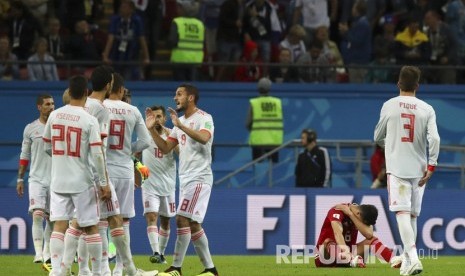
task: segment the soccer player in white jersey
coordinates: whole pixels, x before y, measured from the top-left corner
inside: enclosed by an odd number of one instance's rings
[[[395,212],[399,231],[404,248],[403,260],[400,275],[414,275],[422,272],[423,268],[418,256],[415,245],[417,233],[417,218],[420,214],[425,185],[432,176],[437,163],[440,145],[440,139],[437,128],[435,111],[430,105],[416,97],[416,92],[419,86],[420,71],[417,67],[409,66],[403,66],[400,72],[398,83],[400,95],[389,100],[384,103],[380,113],[380,118],[374,132],[374,141],[385,148],[386,164],[386,169],[388,180],[389,206],[391,211]]]
[[[125,234],[127,238],[127,243],[130,244],[129,220],[135,216],[134,201],[134,163],[131,156],[137,152],[141,152],[150,145],[151,137],[146,127],[142,116],[138,108],[122,101],[124,93],[124,86],[123,79],[120,74],[115,73],[113,87],[108,99],[103,102],[110,114],[109,133],[107,145],[107,161],[108,171],[111,183],[114,185],[120,207],[121,215],[123,219],[123,226]],[[112,275],[121,275],[123,267],[120,258],[122,258],[121,252],[117,249],[117,262]],[[139,139],[132,143],[133,134]]]
[[[177,88],[174,100],[176,104],[176,110],[169,108],[170,115],[174,128],[165,141],[154,128],[156,119],[151,109],[146,109],[146,124],[159,150],[165,155],[179,145],[179,168],[180,194],[176,220],[177,224],[177,238],[175,248],[173,264],[163,273],[159,273],[159,276],[181,276],[181,268],[189,244],[191,239],[205,269],[198,275],[207,276],[218,275],[211,256],[206,235],[201,225],[206,213],[213,182],[213,177],[211,167],[211,150],[214,134],[214,126],[212,116],[196,107],[199,96],[197,88],[190,84],[182,84]],[[177,111],[183,111],[184,115],[178,119]]]
[[[44,127],[50,114],[54,109],[54,100],[52,96],[47,94],[42,94],[37,97],[36,103],[39,113],[39,118],[27,125],[24,130],[18,171],[17,188],[18,197],[22,197],[24,193],[24,178],[27,167],[30,161],[31,164],[28,181],[29,201],[29,213],[32,214],[32,235],[35,252],[34,263],[49,262],[50,260],[49,244],[51,231],[51,226],[48,218],[49,214],[49,205],[51,160],[50,156],[44,154],[44,142],[42,138]],[[46,223],[45,232],[43,225],[44,219]]]
[[[45,149],[51,156],[52,161],[51,174],[51,189],[50,220],[54,222],[54,226],[50,241],[50,245],[52,268],[50,275],[64,275],[66,270],[61,268],[61,261],[64,249],[64,238],[65,232],[68,227],[68,222],[75,215],[78,223],[87,234],[86,239],[88,249],[92,257],[92,265],[99,276],[102,252],[101,241],[97,225],[99,220],[98,199],[97,192],[92,175],[92,167],[89,161],[91,157],[98,173],[100,197],[104,201],[110,198],[111,194],[108,184],[100,134],[97,120],[86,112],[83,108],[87,97],[87,80],[82,76],[76,76],[69,79],[69,92],[71,99],[69,104],[52,112],[44,129],[43,138],[46,143]]]
[[[158,148],[152,139],[149,147],[142,152],[142,161],[149,169],[151,173],[149,177],[142,185],[142,200],[147,226],[147,234],[153,255],[149,258],[152,263],[166,263],[164,255],[170,235],[170,218],[175,216],[176,212],[175,196],[176,176],[176,161],[172,150],[167,154],[163,154]],[[161,138],[166,139],[171,131],[170,129],[165,127],[166,119],[166,112],[164,106],[152,106],[151,109],[155,117],[155,122],[154,131],[157,131]],[[157,226],[158,217],[160,217],[160,230]],[[175,147],[175,151],[179,148]]]
[[[99,233],[102,238],[102,256],[101,275],[106,276],[111,275],[111,272],[108,261],[108,239],[107,234],[108,224],[110,227],[110,233],[112,240],[121,256],[121,260],[125,267],[127,275],[155,275],[157,271],[146,272],[136,268],[133,262],[128,240],[123,227],[123,221],[120,215],[119,205],[113,185],[109,182],[109,186],[112,194],[110,200],[100,201],[100,216],[101,220],[98,226]],[[103,106],[103,101],[110,92],[113,85],[113,75],[110,67],[104,66],[99,66],[93,70],[91,78],[93,91],[87,99],[85,106],[86,111],[97,119],[101,133],[102,144],[106,143],[106,137],[108,136],[109,116],[109,111]],[[80,227],[74,223],[68,229],[65,241],[67,245],[65,251],[64,265],[67,269],[71,265],[80,234],[77,230]],[[85,247],[82,247],[79,256],[79,275],[90,275],[88,267]],[[94,168],[94,178],[97,176]],[[104,153],[106,148],[102,148]]]

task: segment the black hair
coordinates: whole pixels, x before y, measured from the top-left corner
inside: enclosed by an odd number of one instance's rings
[[[199,94],[198,89],[193,85],[188,83],[184,83],[180,85],[179,84],[178,88],[185,88],[186,91],[188,95],[193,95],[194,97],[194,102],[196,105],[199,99]]]
[[[161,110],[164,116],[166,115],[166,111],[164,106],[160,105],[159,106],[155,105],[149,108],[153,111],[160,110]]]
[[[36,100],[36,104],[38,105],[42,105],[44,101],[44,99],[54,98],[49,94],[44,94],[46,93],[38,95],[37,99]]]
[[[92,89],[95,91],[101,91],[104,89],[107,84],[111,83],[112,77],[112,71],[111,71],[109,66],[104,66],[103,65],[96,67],[93,71],[91,77]]]
[[[301,131],[303,132],[301,133],[305,133],[307,138],[307,142],[310,143],[317,140],[317,132],[315,130],[311,129],[305,129]]]
[[[81,99],[85,96],[87,96],[87,79],[82,75],[78,75],[71,77],[69,80],[69,95],[71,99],[77,99],[77,100]]]
[[[118,92],[124,85],[124,80],[121,74],[117,73],[113,73],[113,85],[110,94],[114,94]]]
[[[375,225],[378,216],[378,212],[377,208],[373,205],[367,204],[363,204],[359,206],[359,208],[361,215],[362,222],[366,224],[367,225]]]

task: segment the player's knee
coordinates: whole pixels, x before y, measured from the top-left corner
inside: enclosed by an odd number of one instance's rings
[[[33,211],[32,216],[34,222],[39,222],[40,224],[43,220],[45,216],[44,212],[41,210],[36,209],[36,210]]]
[[[169,230],[170,228],[170,218],[168,217],[160,216],[160,224],[161,228],[166,229],[164,230]]]
[[[109,225],[110,229],[118,228],[123,226],[123,220],[121,216],[117,215],[113,216],[111,216],[107,218]]]
[[[146,221],[148,225],[152,225],[157,223],[158,215],[158,213],[154,212],[149,212],[145,214]]]
[[[176,223],[178,228],[190,227],[189,223],[189,219],[183,216],[178,216],[180,215],[176,216]]]
[[[190,222],[191,233],[196,233],[200,231],[201,229],[202,231],[202,227],[200,223],[193,221]]]

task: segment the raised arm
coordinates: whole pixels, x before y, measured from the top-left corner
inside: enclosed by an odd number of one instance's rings
[[[175,147],[176,147],[177,143],[175,140],[169,139],[166,140],[161,137],[154,127],[155,123],[155,116],[153,115],[153,111],[149,108],[147,108],[145,113],[146,115],[146,126],[149,131],[150,134],[158,148],[162,151],[163,154],[166,154],[170,152]]]

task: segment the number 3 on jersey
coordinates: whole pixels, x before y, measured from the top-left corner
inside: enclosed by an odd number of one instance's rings
[[[407,124],[403,124],[403,129],[405,129],[408,134],[406,135],[408,136],[401,137],[401,141],[404,142],[413,142],[414,138],[414,130],[415,120],[415,116],[416,115],[412,114],[401,113],[401,118],[404,118],[408,120],[408,122]]]
[[[117,138],[117,143],[113,144],[109,144],[109,148],[115,150],[122,150],[124,145],[125,127],[125,121],[123,120],[112,120],[110,121],[110,125],[109,136],[114,136],[116,140]],[[115,139],[111,139],[112,142]]]

